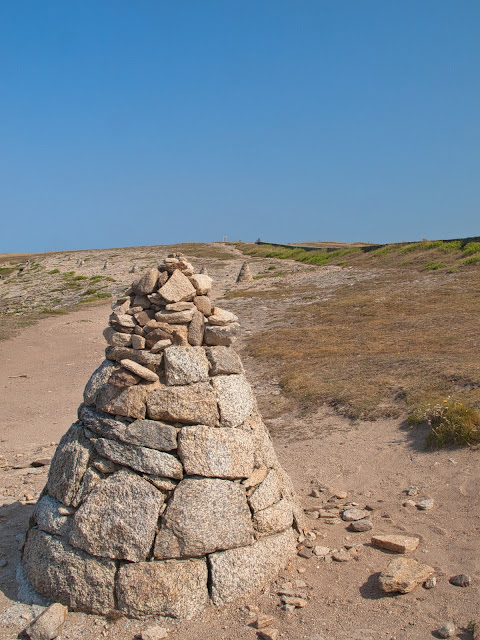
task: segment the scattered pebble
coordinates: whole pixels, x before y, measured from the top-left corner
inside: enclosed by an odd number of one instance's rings
[[[61,632],[68,610],[66,606],[58,603],[54,603],[44,610],[25,630],[30,640],[51,640],[57,637]]]
[[[368,531],[373,529],[373,523],[367,518],[351,522],[348,528],[349,531],[356,532],[363,532]]]
[[[416,505],[417,509],[422,510],[429,510],[433,508],[434,504],[434,500],[431,498],[426,498],[416,503]]]
[[[351,554],[349,553],[344,549],[340,549],[340,550],[332,554],[332,558],[337,562],[348,562],[352,560],[353,559]]]
[[[432,576],[425,581],[424,585],[423,585],[425,589],[431,589],[435,587],[437,582],[437,580],[435,576]]]
[[[449,581],[451,585],[462,587],[468,587],[471,583],[471,577],[465,574],[461,574],[450,577]]]
[[[342,514],[342,520],[349,522],[356,521],[369,517],[369,512],[365,510],[354,508],[350,509],[346,509]]]
[[[257,629],[263,629],[267,627],[273,626],[274,622],[275,624],[275,620],[272,616],[265,614],[259,613],[257,616],[256,620],[254,622],[254,627]]]
[[[407,496],[414,496],[418,495],[419,490],[418,487],[414,486],[410,486],[406,491]]]
[[[448,638],[454,635],[456,630],[456,628],[453,622],[449,621],[448,622],[442,625],[436,632],[441,638]]]
[[[306,559],[310,559],[312,557],[313,553],[312,549],[310,548],[305,547],[300,550],[299,550],[297,555]]]
[[[321,546],[315,546],[313,550],[314,554],[319,557],[323,557],[327,556],[330,552],[330,548],[329,547]]]
[[[142,632],[141,637],[142,640],[162,640],[168,636],[168,631],[166,628],[156,625],[149,628]]]
[[[377,535],[371,537],[371,544],[374,546],[396,552],[397,553],[406,553],[414,551],[417,548],[420,541],[418,537],[411,537],[396,535]]]

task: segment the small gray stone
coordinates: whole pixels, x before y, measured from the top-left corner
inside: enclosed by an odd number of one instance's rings
[[[145,339],[143,336],[137,335],[133,335],[132,334],[131,339],[132,348],[137,350],[141,350],[145,348]]]
[[[471,583],[471,577],[465,574],[461,574],[450,577],[449,581],[451,585],[462,587],[468,587]]]
[[[351,522],[368,518],[369,512],[365,510],[355,508],[351,508],[343,511],[342,516],[342,520],[347,522]]]
[[[422,510],[429,510],[433,508],[434,504],[434,500],[431,498],[426,498],[417,502],[416,505],[417,509]]]
[[[92,451],[90,443],[83,433],[83,427],[77,423],[71,426],[61,439],[51,463],[46,488],[48,493],[64,504],[69,506],[73,503],[88,465]]]
[[[268,473],[263,481],[257,487],[249,498],[249,503],[254,512],[262,510],[278,502],[281,498],[281,492],[276,471],[272,468]]]
[[[243,367],[239,356],[232,347],[220,346],[215,346],[206,348],[206,354],[210,364],[210,375],[215,376],[229,374],[238,374],[243,373]]]
[[[447,638],[451,637],[455,634],[456,630],[456,626],[455,625],[452,621],[448,621],[448,622],[442,625],[436,632],[441,638]]]
[[[248,418],[254,407],[254,398],[251,388],[244,375],[237,374],[231,375],[223,375],[215,376],[212,380],[212,384],[216,393],[220,414],[220,421],[223,426],[232,427],[237,427]]]
[[[68,611],[67,607],[59,603],[54,603],[46,609],[27,627],[26,632],[30,640],[54,640],[61,632]]]
[[[135,282],[132,286],[133,291],[138,294],[150,294],[154,292],[156,288],[157,282],[159,278],[159,272],[157,268],[152,268],[147,270],[141,278]]]
[[[189,346],[171,346],[165,349],[164,353],[165,373],[167,385],[184,385],[208,380],[209,376],[209,364],[203,348],[199,346],[195,347]]]
[[[111,375],[118,369],[118,365],[116,363],[109,360],[104,360],[100,366],[96,369],[90,378],[85,387],[83,395],[84,399],[84,403],[90,406],[95,405],[96,399],[99,392],[105,383],[106,384]]]
[[[349,531],[356,532],[362,532],[369,531],[373,529],[373,524],[368,518],[364,518],[359,520],[351,522],[348,528]]]
[[[175,270],[166,283],[160,288],[158,292],[168,303],[172,303],[192,300],[196,294],[195,288],[194,287],[186,276],[179,270]]]
[[[178,453],[187,474],[229,479],[244,478],[250,475],[253,470],[253,447],[252,442],[245,432],[239,430],[223,429],[199,425],[197,426],[185,427],[180,430],[178,442]]]
[[[134,562],[145,560],[153,542],[159,512],[164,500],[163,494],[145,480],[129,470],[122,469],[96,485],[75,514],[69,541],[72,545],[96,556],[127,560]]]
[[[437,580],[435,576],[431,576],[433,577],[428,578],[423,585],[425,589],[431,589],[435,587],[437,582]]]
[[[124,565],[120,568],[117,583],[118,609],[129,616],[138,617],[149,615],[188,619],[201,612],[207,605],[209,600],[207,585],[208,573],[205,559],[189,559],[178,561],[173,560],[137,563]]]
[[[214,553],[208,556],[211,575],[211,598],[216,606],[221,606],[241,596],[245,596],[250,594],[274,577],[287,563],[290,558],[295,554],[295,537],[292,529],[288,529],[282,533],[260,539],[251,546]]]
[[[40,498],[35,507],[32,516],[37,525],[41,530],[55,535],[64,536],[68,535],[71,527],[72,518],[68,516],[61,516],[58,510],[63,505],[58,500],[47,494]]]
[[[164,420],[189,424],[202,424],[215,427],[218,423],[218,409],[214,391],[208,382],[200,382],[189,385],[179,386],[171,386],[161,385],[147,398],[147,411],[149,418],[157,420]]]
[[[205,329],[205,320],[204,316],[200,311],[196,310],[188,327],[188,331],[187,336],[188,341],[191,346],[201,346],[203,342],[204,335]]]
[[[51,600],[60,602],[75,610],[104,614],[115,608],[114,591],[114,583],[116,571],[116,561],[93,557],[86,553],[72,547],[61,539],[35,529],[30,529],[23,553],[23,567],[28,578],[37,592]]]
[[[226,480],[203,478],[187,478],[178,485],[168,506],[163,515],[163,521],[155,543],[154,554],[157,559],[198,557],[220,549],[228,549],[253,543],[253,529],[244,489],[242,485]]]
[[[137,471],[153,475],[157,475],[177,479],[181,479],[183,475],[181,463],[177,458],[170,454],[143,447],[123,444],[115,441],[101,438],[94,441],[95,447],[99,454],[109,459],[118,464],[127,466]]]
[[[292,505],[287,499],[283,499],[267,508],[260,511],[255,511],[253,518],[254,527],[257,532],[262,535],[269,535],[283,531],[292,525],[293,518]]]
[[[204,340],[207,345],[213,345],[211,346],[219,345],[228,346],[234,343],[238,337],[240,326],[238,323],[233,323],[226,326],[205,325],[205,333]]]

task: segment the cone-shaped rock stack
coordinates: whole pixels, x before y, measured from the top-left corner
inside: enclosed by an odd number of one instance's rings
[[[252,281],[253,277],[251,271],[247,262],[245,261],[242,265],[236,280],[237,283],[244,282]]]
[[[34,588],[42,595],[81,611],[104,613],[117,609],[130,616],[157,615],[190,618],[211,602],[220,605],[251,592],[278,573],[295,550],[295,531],[302,528],[302,513],[297,504],[291,482],[279,464],[239,358],[231,346],[238,332],[237,316],[210,304],[211,277],[194,273],[191,265],[179,254],[173,255],[157,268],[148,270],[114,306],[106,336],[106,359],[87,382],[77,420],[63,436],[52,461],[47,484],[35,508],[23,552],[23,569]]]

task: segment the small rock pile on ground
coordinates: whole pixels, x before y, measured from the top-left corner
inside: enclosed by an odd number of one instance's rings
[[[242,266],[236,280],[236,283],[253,281],[253,277],[249,266],[247,262],[245,261],[242,265]]]
[[[290,479],[280,467],[238,354],[231,348],[239,329],[236,315],[212,305],[209,297],[212,281],[206,274],[197,274],[181,254],[172,254],[157,268],[146,271],[114,306],[105,335],[107,341],[106,358],[87,383],[77,420],[62,438],[51,464],[47,483],[34,511],[23,552],[22,568],[36,591],[75,610],[104,614],[116,609],[129,616],[159,615],[190,619],[210,602],[221,605],[249,593],[276,575],[295,552],[296,534],[302,530],[303,511],[299,508]]]

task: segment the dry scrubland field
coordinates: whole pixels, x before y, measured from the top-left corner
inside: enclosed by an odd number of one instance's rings
[[[36,499],[45,482],[55,445],[74,419],[86,380],[102,360],[104,345],[102,334],[112,302],[144,268],[154,266],[171,251],[181,250],[198,269],[203,265],[214,279],[213,297],[219,305],[237,314],[244,330],[237,346],[283,466],[291,476],[306,512],[312,539],[275,582],[245,602],[237,602],[222,610],[209,609],[201,618],[186,622],[161,620],[172,640],[256,639],[252,610],[271,615],[280,638],[292,640],[387,640],[439,638],[435,631],[450,619],[456,628],[453,638],[473,638],[475,620],[480,620],[480,505],[478,410],[480,406],[480,313],[480,243],[422,242],[412,245],[388,246],[365,253],[356,245],[337,245],[334,251],[311,252],[245,244],[200,244],[0,256],[0,380],[2,412],[0,426],[0,640],[15,638],[36,611],[16,599],[15,572],[22,538]],[[405,595],[385,595],[378,586],[378,576],[393,555],[370,544],[372,534],[415,535],[421,542],[410,556],[434,568],[437,582],[433,590],[419,586]],[[69,613],[61,638],[133,638],[153,622]],[[373,530],[353,533],[338,514],[351,502],[369,511]],[[307,605],[290,612],[282,610],[278,591],[297,589]],[[247,259],[255,279],[248,283],[234,283],[243,260]],[[467,573],[472,583],[464,588],[449,584],[450,576]],[[414,505],[424,499],[433,499],[433,507],[424,511]],[[326,556],[310,554],[309,545],[327,548]]]

